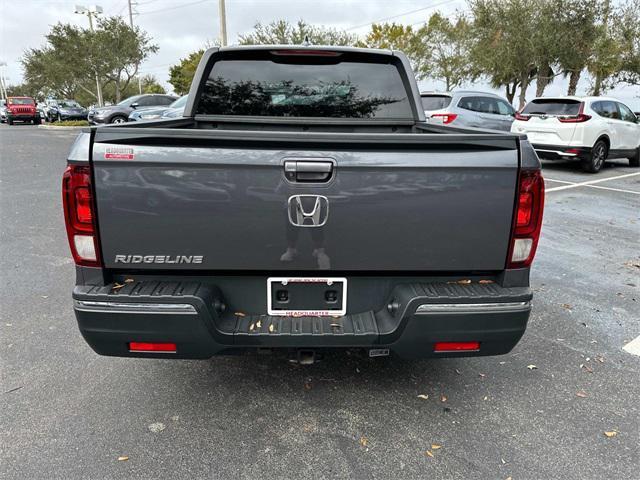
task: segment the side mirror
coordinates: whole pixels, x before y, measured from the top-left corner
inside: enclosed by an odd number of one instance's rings
[[[130,106],[132,107],[130,108],[136,109],[139,105],[139,103],[137,102],[132,103]]]

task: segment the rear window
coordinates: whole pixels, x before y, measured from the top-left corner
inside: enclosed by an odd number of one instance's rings
[[[573,116],[578,115],[581,102],[576,100],[552,99],[538,99],[532,101],[526,105],[522,112],[523,114],[558,115],[562,115]]]
[[[371,63],[373,57],[367,56],[365,61],[336,57],[273,55],[262,51],[258,58],[249,58],[245,55],[216,61],[213,65],[200,98],[196,113],[212,115],[266,116],[287,117],[306,117],[412,119],[413,114],[400,72],[395,65],[388,63],[388,58],[378,63]]]
[[[440,95],[429,95],[421,97],[422,106],[425,111],[429,111],[438,110],[446,108],[450,104],[452,100],[450,96]]]

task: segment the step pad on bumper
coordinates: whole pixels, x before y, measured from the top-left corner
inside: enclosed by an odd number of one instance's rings
[[[365,312],[359,314],[349,315],[336,318],[332,317],[295,317],[262,315],[256,316],[239,316],[234,334],[237,344],[252,344],[269,345],[272,341],[275,346],[287,344],[300,346],[349,345],[359,345],[372,344],[378,339],[378,330],[376,320],[373,312]]]

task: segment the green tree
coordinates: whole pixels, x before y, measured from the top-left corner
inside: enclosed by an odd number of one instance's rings
[[[121,100],[123,90],[127,89],[132,80],[137,76],[139,65],[153,53],[157,52],[158,46],[152,43],[151,38],[137,26],[133,28],[120,17],[109,17],[98,20],[98,27],[94,34],[90,34],[92,51],[94,55],[90,57],[92,66],[97,71],[100,78],[105,78],[114,85],[114,98],[116,103]]]
[[[406,54],[411,62],[414,72],[419,73],[425,68],[424,66],[429,60],[425,47],[419,35],[410,25],[406,26],[394,23],[386,23],[382,24],[373,24],[369,33],[362,39],[357,41],[356,46],[381,49],[399,50]]]
[[[622,63],[620,72],[616,76],[617,81],[633,85],[640,86],[640,0],[634,0],[623,7],[620,13],[620,28],[619,35],[622,51]]]
[[[185,58],[181,59],[179,63],[170,67],[169,74],[170,75],[169,82],[173,87],[176,94],[183,95],[188,93],[198,65],[204,53],[205,49],[200,49],[190,54]]]
[[[596,24],[602,0],[557,0],[557,6],[555,14],[557,19],[558,33],[556,37],[555,49],[557,53],[557,64],[562,74],[569,79],[567,95],[575,95],[579,81],[592,53],[592,47],[598,35]]]
[[[477,73],[469,60],[472,44],[472,25],[465,17],[459,16],[453,21],[437,12],[430,16],[428,21],[418,32],[418,36],[421,40],[421,47],[420,51],[424,56],[417,69],[418,78],[430,78],[444,81],[447,91],[460,86],[466,81],[477,77]]]
[[[357,41],[357,36],[344,31],[318,26],[311,25],[300,19],[296,24],[292,24],[284,20],[278,20],[265,25],[259,22],[254,26],[254,30],[248,34],[239,36],[239,45],[262,45],[266,44],[283,45],[287,44],[303,45],[307,39],[311,45],[340,45],[345,46],[354,45]]]
[[[541,1],[533,0],[470,0],[469,5],[474,18],[472,33],[475,39],[471,52],[471,56],[477,69],[488,77],[491,84],[496,88],[504,87],[509,101],[513,102],[517,88],[520,87],[519,106],[524,107],[526,91],[536,72],[536,49],[533,41],[536,25],[536,13]]]
[[[59,23],[53,26],[46,36],[46,43],[43,47],[26,50],[21,60],[26,83],[48,95],[69,98],[83,97],[84,103],[91,103],[97,99],[95,77],[96,71],[102,88],[113,93],[104,96],[105,100],[118,101],[137,73],[138,65],[159,48],[151,42],[150,37],[137,26],[133,29],[119,17],[100,19],[95,32],[72,25]]]

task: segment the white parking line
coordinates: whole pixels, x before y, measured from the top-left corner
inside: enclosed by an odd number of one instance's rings
[[[638,356],[640,356],[640,335],[633,340],[625,345],[622,349],[629,353]]]
[[[640,191],[635,191],[615,188],[596,185],[586,185],[585,187],[589,188],[606,190],[611,191],[623,193],[628,193],[638,195],[640,195]]]
[[[550,192],[563,190],[592,185],[604,182],[618,179],[627,178],[640,175],[640,172],[639,172],[605,178],[583,182],[576,183],[572,183],[568,182],[569,184],[551,188],[546,190],[546,192]],[[567,183],[567,182],[549,179],[547,180],[554,181],[560,183]]]

